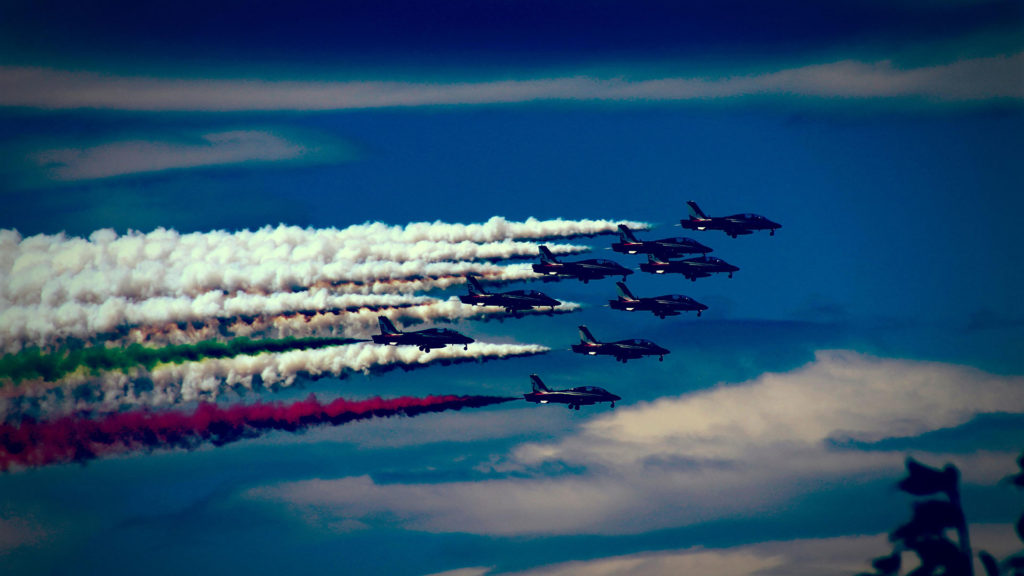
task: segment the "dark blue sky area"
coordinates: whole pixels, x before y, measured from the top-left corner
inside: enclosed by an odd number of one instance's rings
[[[754,210],[782,222],[785,228],[773,238],[702,237],[720,256],[742,268],[734,281],[714,278],[685,286],[688,294],[712,306],[715,316],[843,322],[896,317],[946,322],[983,331],[986,317],[1000,327],[1022,322],[1024,314],[1013,288],[1024,281],[1015,259],[1021,245],[1015,223],[1024,206],[1015,189],[1024,178],[1018,161],[1024,120],[1018,112],[972,111],[944,114],[886,112],[867,116],[848,110],[795,111],[778,108],[708,110],[703,108],[530,106],[422,111],[392,111],[255,117],[248,124],[272,130],[284,123],[344,142],[359,151],[352,160],[328,164],[265,166],[241,165],[137,175],[32,188],[7,187],[8,207],[0,222],[27,235],[41,232],[86,235],[99,228],[151,230],[162,225],[184,231],[249,228],[280,223],[321,227],[380,221],[395,224],[426,220],[474,223],[498,214],[510,218],[616,218],[645,221],[659,226],[646,237],[680,236],[686,200],[697,199],[708,213],[718,215]],[[227,119],[72,114],[61,123],[72,133],[89,133],[101,140],[125,134],[228,130],[247,119],[234,116]],[[18,122],[27,132],[49,132],[47,119]],[[610,240],[595,240],[601,258]],[[647,280],[642,273],[633,279],[642,291]]]
[[[353,69],[384,64],[401,67],[486,68],[491,75],[506,66],[533,68],[606,61],[743,56],[764,57],[810,50],[828,50],[866,43],[876,48],[898,49],[919,42],[984,33],[1005,33],[1020,29],[1024,16],[1020,2],[862,2],[850,0],[809,4],[801,1],[759,2],[732,0],[721,2],[675,2],[655,0],[627,2],[466,1],[443,2],[384,0],[335,2],[309,1],[285,4],[271,2],[203,2],[147,3],[112,1],[95,3],[53,2],[10,2],[0,8],[0,45],[5,63],[24,64],[36,63],[169,68],[215,62],[228,65],[258,62]]]

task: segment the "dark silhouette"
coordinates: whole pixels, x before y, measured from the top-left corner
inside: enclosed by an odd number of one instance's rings
[[[903,551],[918,555],[920,565],[906,576],[974,576],[969,532],[960,497],[959,484],[959,469],[948,463],[942,470],[926,466],[909,457],[906,462],[907,476],[897,484],[900,490],[914,496],[945,496],[914,502],[911,519],[894,530],[888,537],[893,544],[893,553],[872,560],[873,572],[862,573],[857,576],[891,576],[899,574]],[[1024,576],[1024,551],[999,562],[989,552],[980,551],[978,556],[988,576]],[[1006,479],[1020,488],[1024,488],[1024,453],[1017,459],[1021,472]],[[1016,524],[1017,535],[1024,541],[1024,514]],[[950,529],[956,532],[956,541],[947,537]]]

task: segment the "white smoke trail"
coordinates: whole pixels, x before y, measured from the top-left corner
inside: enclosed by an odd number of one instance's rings
[[[435,289],[444,289],[466,283],[466,275],[444,275],[425,278],[417,278],[381,279],[358,283],[350,282],[324,283],[322,287],[330,287],[334,290],[352,294],[408,294]],[[532,264],[520,263],[499,266],[493,265],[481,265],[471,273],[478,275],[483,281],[506,282],[545,279],[532,271]],[[319,283],[314,287],[321,287]]]
[[[136,302],[124,297],[110,298],[101,304],[65,303],[55,307],[41,304],[16,306],[0,312],[0,350],[15,351],[21,346],[32,345],[44,348],[71,338],[86,339],[97,335],[114,333],[127,326],[142,326],[155,328],[178,323],[208,323],[212,320],[245,317],[271,317],[289,313],[314,313],[328,311],[344,311],[365,308],[373,309],[420,305],[432,302],[431,298],[399,294],[368,295],[336,294],[332,290],[322,289],[266,295],[239,293],[231,296],[221,291],[208,292],[197,297],[157,297]]]
[[[306,292],[273,294],[268,296],[244,294],[228,296],[221,292],[210,292],[195,299],[181,298],[154,298],[135,303],[123,298],[114,298],[101,305],[68,303],[55,308],[40,305],[11,308],[0,314],[0,351],[14,353],[29,345],[47,349],[72,339],[87,340],[100,335],[106,342],[141,343],[152,345],[187,344],[224,336],[306,337],[332,335],[364,338],[377,331],[377,315],[384,315],[394,321],[415,320],[421,322],[441,321],[506,315],[501,307],[474,307],[461,303],[456,296],[445,300],[405,295],[333,295],[324,289]],[[579,309],[577,303],[563,303],[552,312],[566,313]],[[524,313],[547,313],[546,308]]]
[[[341,312],[319,312],[315,314],[285,314],[276,316],[232,319],[227,320],[209,319],[204,324],[168,324],[153,326],[139,326],[131,328],[124,335],[103,340],[108,345],[127,346],[134,343],[155,347],[177,344],[192,344],[207,340],[241,337],[278,339],[292,337],[297,338],[320,337],[344,337],[365,338],[378,332],[376,317],[383,314],[396,322],[406,324],[409,320],[420,321],[446,322],[451,319],[433,314],[425,315],[423,309],[430,305],[372,310],[364,309]],[[460,319],[502,320],[514,316],[497,307],[470,307],[462,304],[460,309],[453,316]],[[521,311],[521,315],[547,315],[571,313],[580,309],[580,305],[572,302],[564,302],[552,310],[546,308]],[[428,309],[441,310],[437,305]]]
[[[70,301],[101,303],[111,298],[124,297],[137,300],[165,296],[196,296],[210,291],[270,293],[291,291],[320,284],[367,283],[384,280],[430,278],[471,274],[500,276],[503,267],[469,260],[449,261],[406,260],[402,261],[378,260],[359,262],[337,259],[321,262],[306,260],[292,261],[285,255],[280,258],[266,258],[256,262],[234,260],[197,258],[186,261],[144,261],[122,263],[102,256],[95,266],[89,264],[94,258],[79,259],[73,268],[62,266],[60,258],[46,259],[32,255],[17,259],[4,285],[7,301],[14,305],[43,304],[54,306]]]
[[[386,346],[369,343],[362,343],[312,350],[299,350],[161,365],[149,372],[139,369],[131,373],[107,372],[95,378],[80,370],[56,383],[32,382],[3,390],[5,398],[0,398],[0,422],[7,419],[29,402],[50,416],[77,410],[111,411],[130,405],[160,406],[203,399],[212,401],[227,388],[254,390],[257,385],[288,387],[300,376],[315,378],[346,375],[359,372],[366,374],[393,368],[414,368],[438,362],[482,361],[546,353],[549,349],[541,345],[481,343],[469,344],[467,351],[459,346],[450,346],[425,353],[412,346]]]
[[[170,295],[194,295],[214,289],[273,292],[311,286],[320,281],[338,282],[463,274],[471,270],[423,270],[425,265],[453,260],[501,259],[536,255],[535,243],[510,241],[516,239],[596,234],[614,231],[618,223],[601,220],[564,221],[560,220],[512,222],[496,217],[483,224],[414,223],[404,227],[375,223],[336,229],[307,229],[285,226],[249,231],[181,234],[163,228],[147,234],[132,232],[120,237],[110,229],[94,232],[89,239],[41,235],[22,239],[16,231],[0,231],[0,265],[4,281],[0,286],[0,299],[15,304],[45,303],[52,305],[69,300],[99,302],[114,296],[141,298]],[[557,246],[562,253],[584,250],[581,246]]]

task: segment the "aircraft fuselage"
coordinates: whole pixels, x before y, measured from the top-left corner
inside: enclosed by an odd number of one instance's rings
[[[702,311],[707,309],[707,306],[687,296],[677,295],[665,295],[654,297],[610,300],[609,305],[612,309],[627,311],[649,311],[662,318],[669,316],[679,315],[681,312],[696,311],[699,317]]]
[[[563,277],[574,277],[584,282],[595,279],[601,279],[611,276],[620,276],[624,278],[634,272],[610,260],[599,260],[595,259],[575,262],[544,262],[532,265],[533,271],[544,276]]]
[[[642,271],[655,274],[676,273],[682,274],[690,280],[696,280],[696,278],[707,277],[714,273],[727,273],[731,279],[733,273],[740,269],[719,258],[706,256],[682,260],[644,263],[639,266]]]

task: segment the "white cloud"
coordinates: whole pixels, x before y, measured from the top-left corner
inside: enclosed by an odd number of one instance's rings
[[[899,68],[888,61],[870,62],[844,61],[717,78],[671,77],[643,80],[628,80],[616,77],[569,76],[481,82],[440,83],[380,81],[273,81],[254,79],[208,79],[121,77],[95,72],[75,72],[42,68],[0,67],[0,106],[52,109],[84,108],[151,111],[327,110],[525,102],[544,100],[613,101],[699,101],[752,96],[876,99],[881,98],[922,98],[928,100],[958,102],[1024,98],[1024,53],[964,60],[929,67]]]
[[[789,505],[797,497],[872,478],[898,478],[902,471],[904,452],[836,450],[827,441],[832,438],[878,439],[889,436],[913,436],[932,430],[960,425],[983,412],[1024,412],[1023,378],[999,376],[951,364],[881,359],[846,351],[819,352],[813,363],[789,373],[767,374],[745,384],[718,388],[626,408],[590,421],[579,433],[554,443],[520,445],[499,467],[518,476],[479,482],[377,485],[369,476],[290,483],[253,490],[250,495],[355,519],[387,517],[411,529],[439,532],[465,532],[491,534],[634,533],[731,517],[747,517],[771,512]],[[960,466],[967,482],[992,483],[1012,471],[1015,455],[979,451],[968,455],[926,454],[924,460],[938,464],[952,460]],[[586,472],[550,478],[536,472],[551,465]]]
[[[76,181],[185,168],[217,166],[253,162],[293,161],[304,158],[311,159],[324,155],[324,150],[318,145],[304,145],[268,132],[250,130],[201,134],[192,141],[125,140],[83,147],[47,149],[31,153],[28,159],[46,174],[49,179],[57,181]]]

